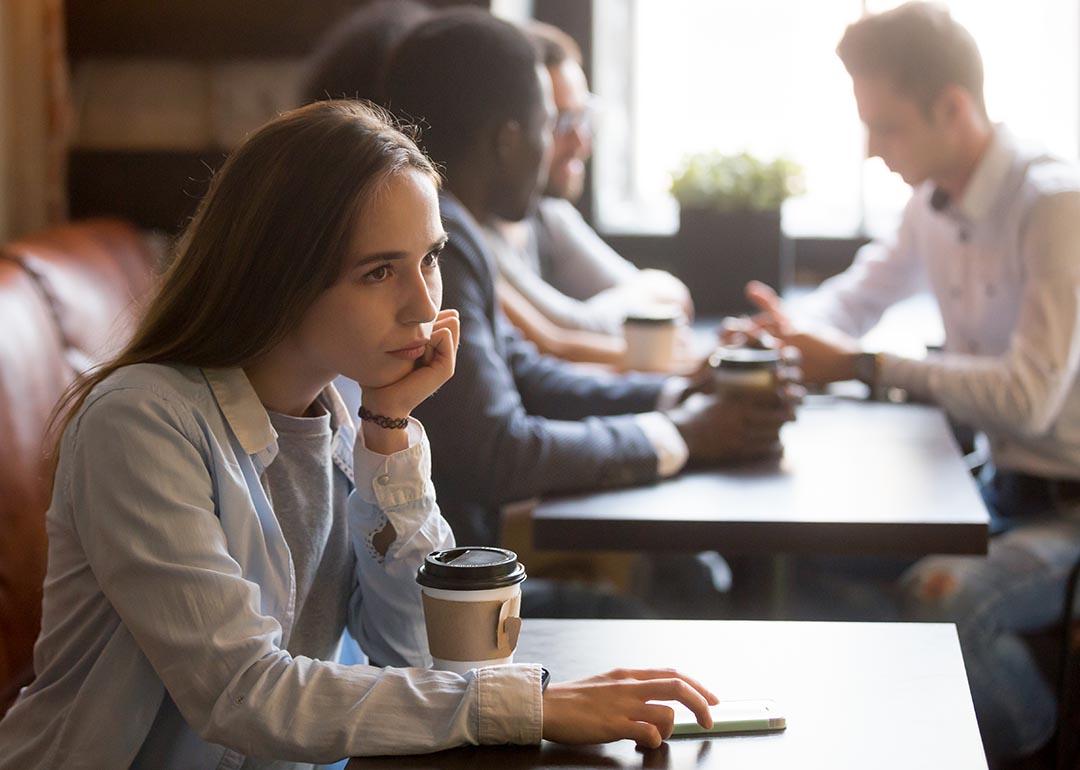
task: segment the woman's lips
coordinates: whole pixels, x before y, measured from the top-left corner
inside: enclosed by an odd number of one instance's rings
[[[426,348],[426,343],[419,343],[416,345],[391,351],[387,354],[401,359],[410,361],[418,359],[423,355]]]

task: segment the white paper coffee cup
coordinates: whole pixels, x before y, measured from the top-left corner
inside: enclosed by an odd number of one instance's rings
[[[429,646],[435,668],[463,673],[478,667],[512,663],[521,628],[520,611],[521,585],[526,575],[514,552],[492,547],[460,547],[430,553],[418,571],[417,580],[421,587]]]
[[[669,369],[673,362],[681,314],[675,310],[662,307],[628,315],[623,326],[626,348],[624,363],[627,368],[650,371],[663,371]]]

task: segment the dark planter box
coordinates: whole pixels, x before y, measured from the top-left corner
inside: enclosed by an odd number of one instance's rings
[[[722,211],[710,209],[685,208],[680,210],[680,227],[676,241],[679,253],[675,272],[690,288],[697,311],[700,315],[740,314],[754,310],[744,297],[744,287],[749,280],[760,280],[780,291],[790,283],[793,276],[792,244],[782,234],[779,210],[757,211]]]

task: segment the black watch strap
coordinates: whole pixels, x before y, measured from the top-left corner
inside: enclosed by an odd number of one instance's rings
[[[545,667],[541,667],[541,684],[542,692],[546,691],[550,681],[550,672]]]
[[[858,354],[855,360],[855,373],[857,378],[872,388],[876,388],[878,384],[879,374],[879,358],[877,353],[864,352]]]

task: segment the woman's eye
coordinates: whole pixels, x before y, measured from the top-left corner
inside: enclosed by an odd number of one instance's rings
[[[382,282],[388,278],[390,274],[390,267],[387,265],[382,265],[367,273],[363,277],[364,282],[375,283]]]
[[[425,266],[429,267],[433,267],[439,264],[442,249],[430,252],[425,256],[423,261]]]

